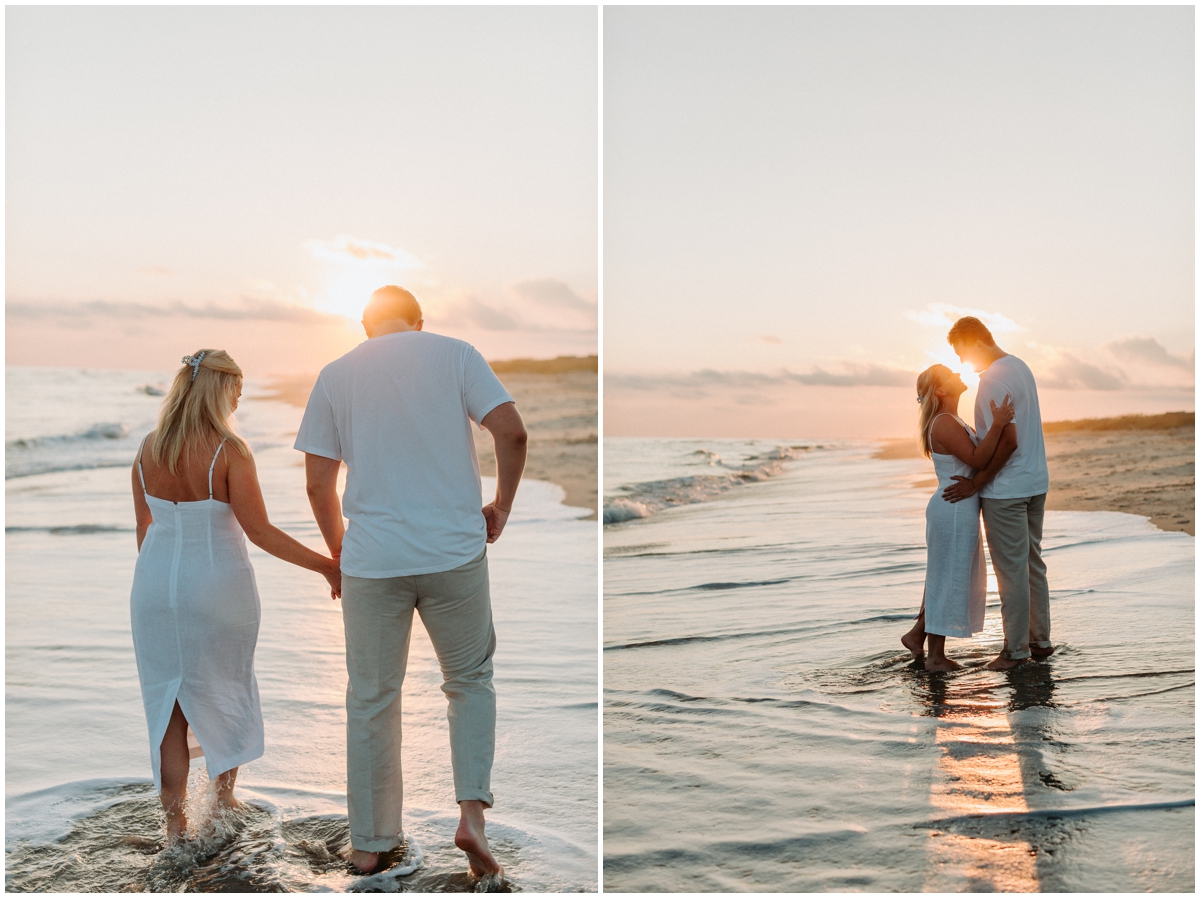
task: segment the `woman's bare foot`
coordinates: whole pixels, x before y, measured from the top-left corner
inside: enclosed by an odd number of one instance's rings
[[[931,656],[925,659],[924,667],[927,672],[948,672],[962,669],[961,665],[955,661],[943,655],[937,658]]]
[[[485,831],[483,805],[482,801],[461,801],[460,806],[460,821],[454,840],[456,846],[467,854],[471,874],[480,879],[490,875],[503,881],[503,868],[491,853]]]
[[[1030,645],[1030,650],[1031,654],[1034,658],[1041,659],[1049,657],[1056,651],[1056,647],[1052,646],[1045,648]]]
[[[984,666],[991,670],[1007,670],[1012,669],[1025,662],[1029,659],[1014,660],[1006,658],[1001,654]]]
[[[901,637],[901,641],[904,646],[911,654],[914,659],[920,658],[924,653],[924,648],[925,634],[923,630],[918,633],[914,630],[911,630]]]
[[[173,813],[167,812],[167,834],[166,843],[168,847],[173,847],[181,843],[185,840],[188,822],[185,815],[181,810]]]
[[[216,802],[219,808],[227,810],[234,810],[241,809],[242,805],[234,796],[233,792],[238,771],[237,767],[218,775],[215,783],[216,791]]]

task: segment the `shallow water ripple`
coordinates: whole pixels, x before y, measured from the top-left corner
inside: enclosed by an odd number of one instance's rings
[[[919,606],[924,571],[922,474],[919,462],[877,462],[860,450],[809,453],[785,473],[724,498],[605,528],[605,889],[616,891],[1044,891],[1185,890],[1194,888],[1194,541],[1186,535],[1160,533],[1133,516],[1098,513],[1048,514],[1046,544],[1057,652],[1048,660],[999,674],[983,668],[1002,646],[999,611],[992,581],[986,630],[970,640],[948,640],[947,652],[964,666],[953,674],[927,674],[897,641]]]

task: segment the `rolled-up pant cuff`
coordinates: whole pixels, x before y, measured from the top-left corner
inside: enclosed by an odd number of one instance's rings
[[[466,789],[457,792],[455,801],[459,802],[471,800],[477,800],[483,802],[487,808],[493,807],[493,796],[491,792],[480,789]]]
[[[1031,652],[1027,649],[1021,652],[1015,652],[1005,651],[1004,656],[1009,660],[1015,660],[1013,661],[1023,660],[1031,657]]]
[[[1053,643],[1050,641],[1039,641],[1035,642],[1030,642],[1031,647],[1044,648],[1049,648],[1053,647]]]
[[[372,853],[382,853],[390,850],[400,845],[403,841],[403,834],[390,838],[367,839],[351,833],[351,845],[355,849]]]

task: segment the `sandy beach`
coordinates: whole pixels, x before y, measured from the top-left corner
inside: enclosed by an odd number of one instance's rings
[[[1046,508],[1053,510],[1115,511],[1147,516],[1159,529],[1195,534],[1195,412],[1178,412],[1165,414],[1044,423],[1044,430],[1051,483]],[[878,458],[920,457],[920,450],[915,439],[886,441],[877,454]]]
[[[597,356],[538,360],[521,359],[492,362],[492,367],[513,397],[526,425],[530,438],[525,477],[549,481],[564,488],[567,506],[592,508],[594,520],[597,507],[598,451]],[[268,396],[301,407],[305,405],[316,378],[315,374],[275,378],[269,388]],[[482,473],[486,476],[495,475],[495,461],[490,437],[484,431],[475,430],[476,443]]]

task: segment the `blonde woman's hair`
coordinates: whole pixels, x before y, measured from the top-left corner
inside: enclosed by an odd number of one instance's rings
[[[949,369],[942,365],[936,364],[923,371],[917,378],[918,401],[920,405],[919,423],[920,427],[920,443],[924,456],[929,459],[932,455],[930,425],[940,408],[941,403],[934,391],[941,384],[945,374]]]
[[[188,456],[193,448],[215,439],[224,439],[246,457],[250,455],[249,447],[232,429],[229,423],[238,389],[243,379],[242,370],[225,351],[207,349],[198,351],[177,373],[160,410],[156,431],[150,450],[155,462],[169,470],[172,475],[178,474],[179,458]]]

